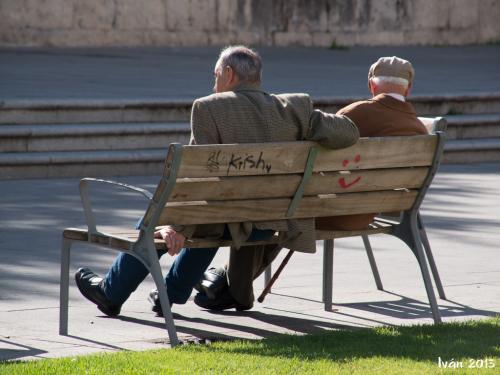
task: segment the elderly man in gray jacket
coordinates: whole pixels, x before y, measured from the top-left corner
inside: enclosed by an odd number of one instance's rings
[[[290,94],[272,95],[261,90],[262,61],[255,51],[243,46],[233,46],[223,49],[214,68],[215,83],[214,94],[196,100],[193,104],[191,116],[191,144],[249,143],[306,140],[316,141],[328,148],[343,148],[354,144],[359,136],[357,128],[347,117],[328,114],[314,109],[310,98],[305,94]],[[165,279],[170,303],[184,304],[188,299],[194,286],[199,282],[218,249],[183,249],[185,238],[207,235],[233,239],[235,245],[230,254],[230,270],[227,275],[229,287],[224,290],[222,305],[220,300],[214,301],[204,294],[199,294],[194,300],[200,306],[217,309],[234,308],[241,310],[251,308],[253,303],[252,285],[253,279],[278,253],[279,249],[266,249],[261,246],[253,246],[238,249],[238,244],[244,241],[269,238],[275,231],[284,232],[289,240],[282,245],[298,251],[315,252],[314,220],[285,220],[272,222],[241,223],[179,227],[166,226],[157,230],[155,236],[165,241],[170,255],[177,256]],[[121,306],[147,275],[147,269],[133,256],[121,252],[105,277],[101,278],[86,267],[79,269],[75,276],[76,282],[83,295],[96,304],[99,309],[110,316],[119,314]],[[157,295],[154,290],[150,295],[154,310],[161,315],[161,309]]]

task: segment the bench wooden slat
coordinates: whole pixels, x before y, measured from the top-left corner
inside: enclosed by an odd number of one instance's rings
[[[91,242],[112,247],[116,249],[128,250],[131,244],[138,239],[140,230],[119,230],[92,236]],[[366,229],[353,231],[326,231],[316,230],[316,237],[317,240],[355,236],[365,234],[370,234],[390,233],[393,226],[384,222],[380,223],[376,221]],[[232,240],[223,240],[199,238],[194,238],[186,240],[185,246],[191,248],[228,247],[232,245]],[[66,228],[63,233],[64,237],[73,240],[84,241],[88,241],[88,233],[86,229],[74,228]],[[267,240],[242,243],[242,246],[251,245],[278,244],[280,240],[277,235]],[[160,239],[155,239],[155,245],[157,250],[166,251],[166,246],[164,241]]]
[[[181,165],[177,177],[211,177],[302,173],[307,159],[310,148],[317,144],[310,142],[285,142],[281,143],[217,145],[184,146]],[[362,138],[353,146],[339,150],[329,150],[321,147],[313,167],[315,172],[327,171],[387,168],[394,168],[410,166],[428,166],[432,164],[433,154],[437,140],[436,136],[424,136],[402,137]]]
[[[261,221],[286,219],[285,215],[291,199],[261,199],[217,201],[179,202],[168,203],[162,212],[158,225],[179,224],[183,225],[251,221]],[[300,218],[367,213],[405,210],[411,207],[418,192],[414,190],[405,190],[403,191],[386,191],[332,195],[322,196],[304,197],[292,218]]]
[[[91,242],[97,244],[111,247],[117,249],[126,250],[130,250],[130,247],[139,237],[140,230],[122,230],[100,233],[91,235]],[[73,228],[66,228],[63,232],[64,238],[81,241],[88,241],[88,233],[87,229]],[[157,250],[166,250],[166,243],[161,239],[155,239],[154,241]]]
[[[302,178],[298,173],[288,175],[224,177],[178,179],[175,187],[169,199],[170,202],[190,201],[213,200],[275,198],[288,198],[293,196]],[[428,172],[428,167],[418,167],[414,168],[402,168],[394,169],[389,172],[385,170],[372,170],[318,173],[313,174],[304,191],[305,196],[323,194],[365,191],[376,191],[402,188],[415,189],[421,186]]]

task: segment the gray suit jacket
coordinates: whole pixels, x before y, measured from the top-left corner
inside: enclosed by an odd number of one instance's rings
[[[213,94],[196,100],[193,104],[191,116],[191,137],[190,144],[258,143],[265,142],[278,142],[302,140],[315,141],[326,147],[335,149],[347,147],[355,143],[359,137],[358,129],[351,120],[344,116],[329,114],[314,109],[310,97],[306,94],[286,94],[274,95],[263,92],[258,87],[240,86],[235,91]],[[258,229],[273,229],[285,235],[283,246],[295,251],[315,252],[314,219],[288,220],[250,223],[251,222],[227,224],[236,247],[242,242],[246,240],[254,227]],[[188,237],[215,236],[222,235],[224,225],[202,225],[196,226],[177,227],[176,229]]]

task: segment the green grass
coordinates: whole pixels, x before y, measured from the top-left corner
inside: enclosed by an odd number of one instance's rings
[[[215,343],[208,345],[186,345],[175,348],[143,352],[124,352],[58,359],[49,359],[30,362],[0,363],[0,374],[183,374],[362,374],[437,374],[441,373],[458,374],[468,373],[487,374],[498,374],[500,370],[500,316],[490,319],[460,323],[449,323],[436,326],[386,327],[348,331],[332,331],[304,336],[282,335],[259,341],[236,341]],[[445,360],[463,361],[464,369],[439,369],[438,356]],[[495,368],[467,369],[469,360],[489,359]]]

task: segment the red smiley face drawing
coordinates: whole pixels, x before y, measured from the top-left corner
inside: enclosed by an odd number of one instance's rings
[[[358,176],[358,177],[349,183],[346,182],[344,177],[339,178],[338,182],[340,186],[344,189],[346,189],[352,186],[357,183],[361,180],[361,176]],[[354,161],[357,165],[361,159],[361,158],[360,154],[357,154],[354,159]],[[342,167],[347,167],[349,163],[349,159],[344,159],[342,163]]]

